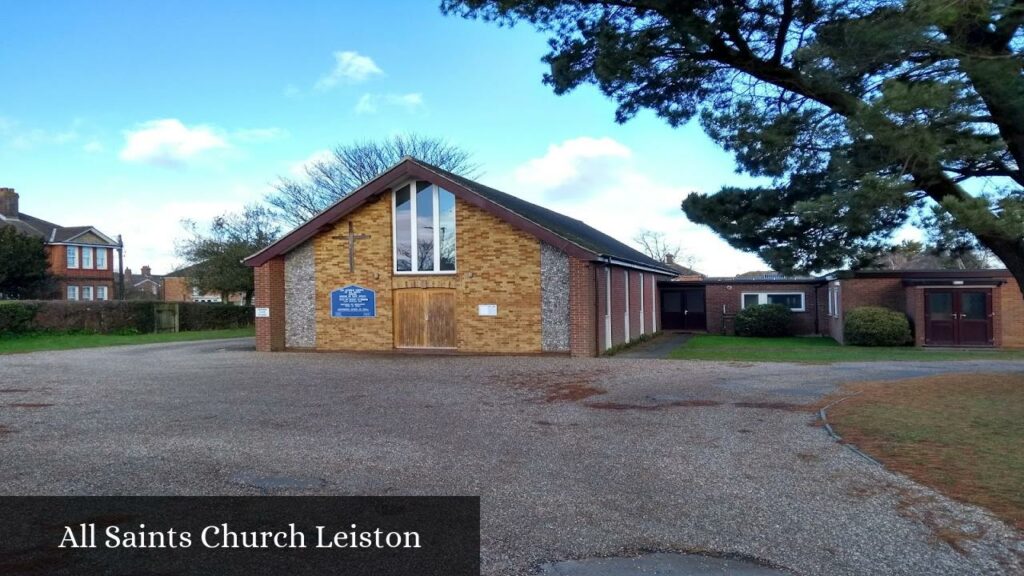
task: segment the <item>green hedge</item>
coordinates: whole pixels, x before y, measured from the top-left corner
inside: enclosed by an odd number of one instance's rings
[[[737,336],[756,337],[782,337],[792,335],[792,313],[788,307],[778,304],[762,304],[748,307],[737,313],[735,320],[735,332]]]
[[[844,342],[849,345],[862,346],[899,346],[906,345],[912,342],[912,334],[908,318],[903,313],[881,307],[859,307],[847,312],[844,322]]]
[[[0,302],[0,335],[9,334],[17,334],[30,331],[34,319],[38,308],[37,304],[10,301],[12,302]]]
[[[149,333],[155,330],[155,307],[166,303],[147,301],[97,301],[89,302],[49,301],[0,301],[0,336],[36,332],[136,333]],[[254,312],[252,306],[236,306],[224,304],[192,303],[177,303],[179,318],[179,330],[184,331],[240,328],[253,325]]]
[[[254,321],[254,308],[250,306],[240,306],[228,304],[206,303],[179,303],[179,330],[185,331],[239,328],[252,326]]]

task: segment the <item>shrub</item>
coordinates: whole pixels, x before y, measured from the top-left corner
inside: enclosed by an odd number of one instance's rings
[[[254,308],[250,306],[240,306],[228,304],[206,303],[179,303],[179,330],[184,331],[223,329],[238,328],[252,326],[254,318]]]
[[[33,321],[39,307],[31,302],[0,302],[0,335],[5,334],[17,334],[32,331],[33,327]]]
[[[882,307],[869,307],[857,307],[846,314],[844,325],[844,340],[846,344],[858,346],[900,346],[908,344],[913,340],[909,322],[905,314]]]
[[[736,315],[735,322],[735,331],[737,336],[758,337],[781,337],[791,335],[792,313],[788,307],[778,304],[764,304],[745,308]]]

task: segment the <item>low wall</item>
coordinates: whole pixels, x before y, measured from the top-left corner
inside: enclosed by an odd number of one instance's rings
[[[147,333],[156,331],[156,307],[168,305],[161,302],[131,301],[103,301],[81,302],[57,301],[0,301],[0,334],[15,334],[33,332]],[[253,324],[253,308],[223,304],[201,303],[177,303],[178,325],[180,331],[223,329],[246,327]]]

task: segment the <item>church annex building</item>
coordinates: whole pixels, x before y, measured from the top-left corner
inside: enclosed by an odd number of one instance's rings
[[[411,158],[407,158],[244,262],[254,268],[257,346],[260,351],[296,350],[365,351],[422,350],[509,354],[552,353],[591,356],[659,330],[658,282],[674,278],[678,272],[580,221],[533,204]]]

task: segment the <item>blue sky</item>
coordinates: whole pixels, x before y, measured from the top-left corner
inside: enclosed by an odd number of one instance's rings
[[[614,122],[614,105],[590,86],[560,98],[541,82],[546,38],[527,27],[508,28],[441,15],[435,2],[136,2],[23,2],[6,5],[0,48],[0,185],[17,188],[24,212],[66,225],[93,224],[108,234],[125,236],[127,265],[135,269],[149,263],[158,274],[175,268],[174,240],[182,236],[181,218],[202,220],[262,198],[279,175],[293,176],[309,160],[335,144],[408,132],[443,137],[473,152],[483,169],[482,182],[580,218],[628,243],[640,227],[665,232],[706,272],[720,276],[765,267],[756,257],[734,251],[707,230],[688,222],[678,207],[685,194],[748,181],[735,173],[732,158],[705,137],[696,123],[674,130],[648,112],[621,126]]]

